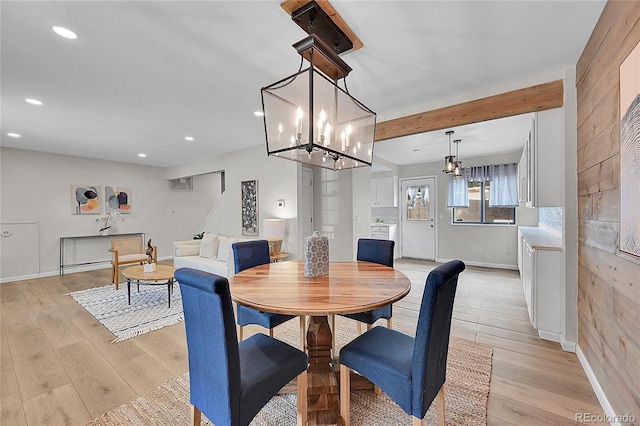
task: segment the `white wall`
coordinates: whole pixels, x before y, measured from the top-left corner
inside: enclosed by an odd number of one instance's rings
[[[577,342],[578,338],[578,213],[577,160],[577,104],[576,71],[575,67],[565,69],[564,103],[565,127],[564,166],[562,170],[564,183],[563,194],[563,220],[562,233],[565,280],[565,314],[563,336],[567,342]]]
[[[7,148],[0,148],[1,219],[2,223],[37,222],[38,241],[22,241],[9,237],[0,239],[2,251],[15,247],[22,250],[26,246],[38,245],[38,266],[31,274],[51,275],[57,273],[59,268],[59,237],[97,234],[101,225],[95,222],[96,215],[72,215],[71,210],[71,184],[103,186],[107,185],[132,187],[132,214],[126,214],[124,222],[116,222],[116,232],[144,232],[158,248],[158,258],[172,256],[172,241],[191,238],[219,194],[219,182],[214,175],[198,177],[194,183],[194,192],[180,192],[170,191],[164,169],[160,168]],[[109,259],[104,246],[110,244],[106,241],[88,241],[77,247],[77,255],[93,259]],[[4,282],[17,277],[8,275],[9,271],[2,270],[0,277]]]
[[[354,239],[353,228],[353,195],[352,170],[333,171],[321,168],[314,168],[314,231],[319,231],[321,235],[328,236],[330,261],[353,260],[353,243]],[[366,190],[370,192],[370,184],[367,182]]]
[[[359,168],[352,171],[352,188],[353,200],[352,204],[353,212],[353,231],[352,254],[352,259],[356,259],[357,253],[357,242],[359,238],[371,238],[371,168]]]
[[[443,261],[453,259],[460,259],[469,264],[485,266],[517,268],[517,226],[513,225],[472,225],[452,224],[452,209],[446,207],[448,176],[442,172],[442,162],[438,162],[404,166],[400,167],[400,179],[429,176],[435,176],[438,194],[437,201],[437,247],[436,251],[438,260]],[[472,158],[463,158],[466,167],[490,164],[500,164],[519,161],[522,152],[518,151],[513,153]],[[532,226],[537,226],[537,209],[530,209],[522,207],[516,210],[516,221],[517,225]],[[479,246],[482,253],[476,252]]]
[[[201,159],[165,169],[165,178],[173,178],[217,171],[225,171],[225,191],[221,197],[216,209],[203,227],[204,231],[234,236],[241,236],[241,197],[240,182],[250,180],[258,179],[258,205],[259,233],[262,237],[262,220],[268,218],[286,218],[287,233],[281,250],[292,253],[292,259],[298,258],[301,251],[301,241],[298,241],[297,214],[298,163],[274,157],[268,157],[263,144],[255,147]],[[279,199],[285,199],[285,207],[281,208],[276,205]]]

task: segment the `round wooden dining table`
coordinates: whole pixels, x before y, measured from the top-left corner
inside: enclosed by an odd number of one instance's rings
[[[242,271],[229,279],[232,299],[237,303],[262,311],[301,316],[310,316],[306,336],[306,347],[309,357],[308,424],[341,424],[337,383],[333,362],[332,334],[327,319],[328,315],[366,312],[400,300],[409,293],[411,287],[409,279],[402,273],[390,267],[374,263],[358,261],[330,262],[328,275],[309,278],[304,276],[304,261],[288,261],[261,265]]]

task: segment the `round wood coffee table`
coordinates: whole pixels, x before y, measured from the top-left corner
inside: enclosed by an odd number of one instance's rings
[[[156,270],[153,272],[144,272],[144,265],[138,265],[123,269],[122,272],[127,281],[128,301],[130,306],[131,292],[131,283],[133,282],[137,284],[139,290],[139,285],[166,285],[168,293],[168,306],[170,309],[171,295],[173,291],[174,277],[175,268],[164,265],[156,265]]]

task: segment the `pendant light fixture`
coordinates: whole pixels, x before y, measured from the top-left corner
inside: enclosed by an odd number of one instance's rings
[[[292,12],[292,19],[310,35],[292,46],[304,58],[297,73],[261,89],[267,150],[267,154],[333,170],[345,169],[372,165],[376,114],[348,93],[345,80],[351,69],[337,54],[353,49],[352,42],[325,11],[313,0]],[[309,62],[309,68],[301,69],[305,59]],[[344,89],[337,85],[342,78]]]
[[[460,177],[462,174],[462,162],[459,158],[459,144],[461,143],[461,139],[458,139],[453,141],[456,146],[456,156],[455,154],[456,161],[454,161],[453,169],[452,173],[453,173],[454,178]]]
[[[448,136],[449,142],[449,155],[445,157],[445,167],[443,171],[444,172],[448,174],[453,172],[455,168],[455,156],[452,155],[451,144],[451,137],[454,133],[454,131],[453,130],[449,130],[444,133]]]

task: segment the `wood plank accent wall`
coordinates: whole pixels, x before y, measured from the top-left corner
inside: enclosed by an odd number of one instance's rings
[[[617,415],[632,414],[640,423],[640,260],[618,253],[619,215],[620,211],[619,120],[619,66],[640,40],[640,1],[613,1],[609,0],[577,64],[577,81],[578,127],[577,131],[579,242],[578,310],[579,328],[578,343]]]
[[[484,121],[527,113],[563,107],[563,80],[558,80],[513,91],[441,108],[382,122],[376,125],[375,141],[379,141],[474,123]]]

